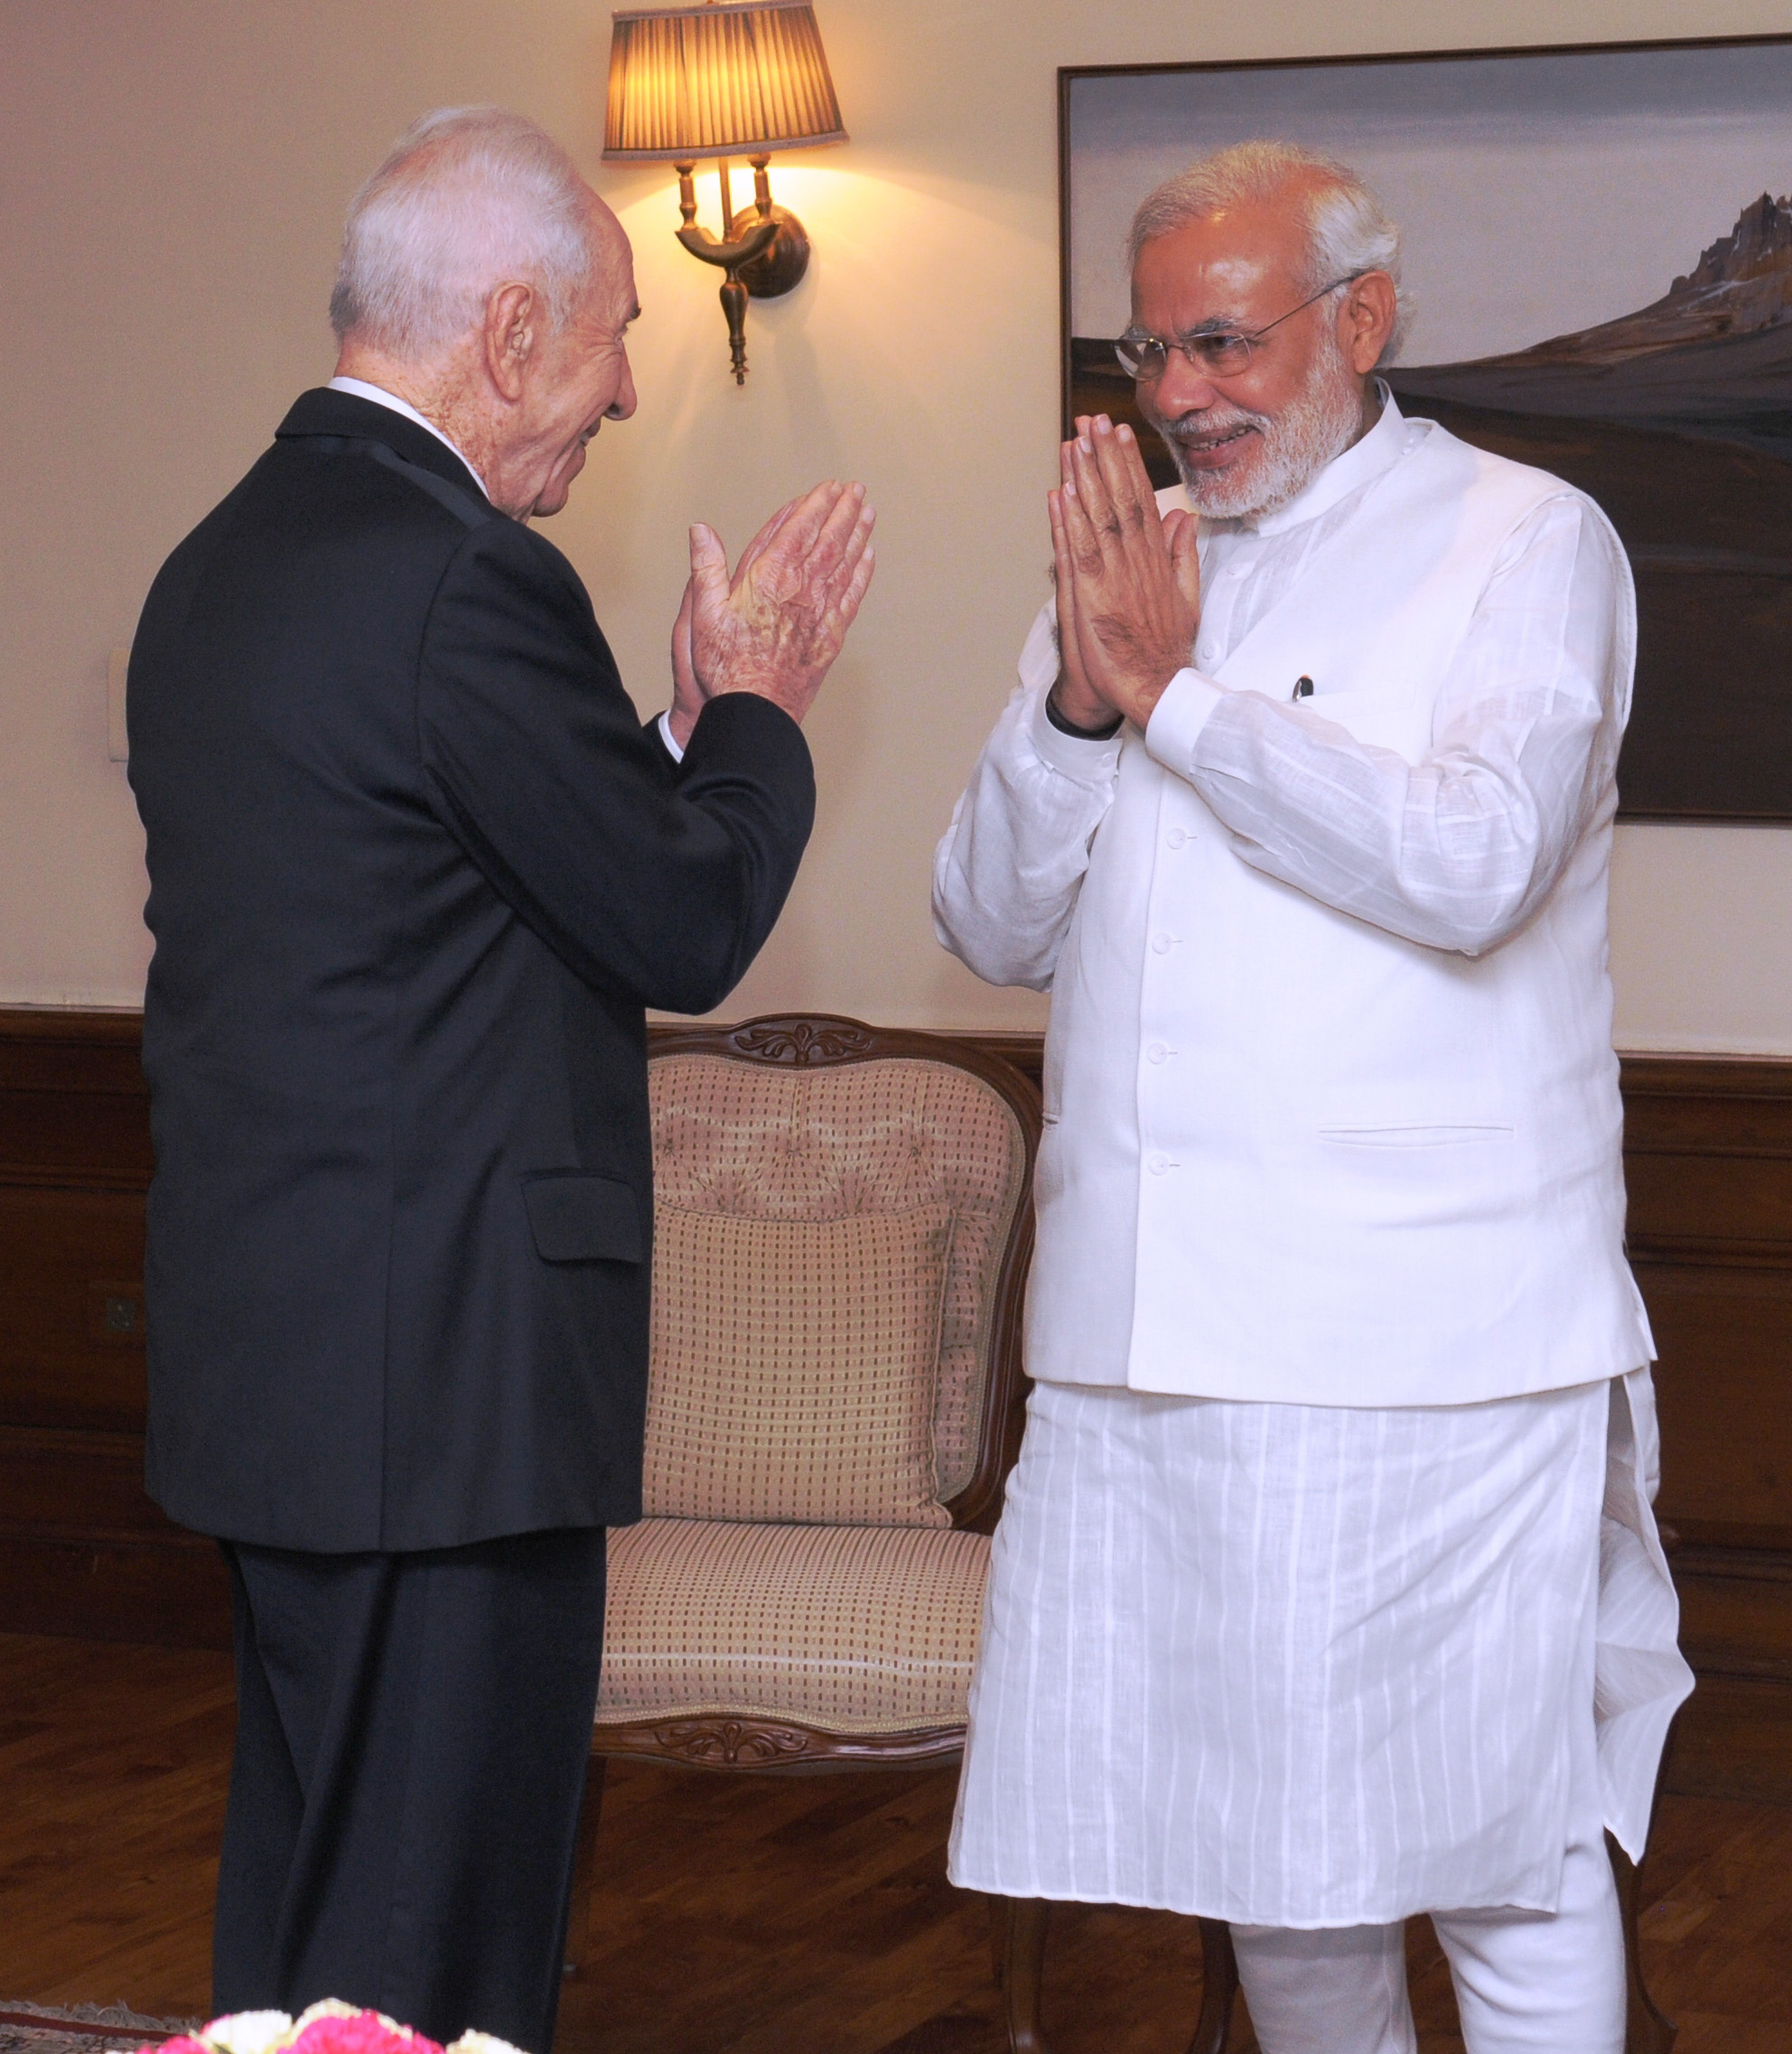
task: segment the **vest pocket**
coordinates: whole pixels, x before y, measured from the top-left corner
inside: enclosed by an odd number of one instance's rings
[[[1390,1126],[1321,1126],[1319,1131],[1321,1140],[1339,1146],[1388,1150],[1421,1150],[1465,1146],[1512,1139],[1513,1127],[1487,1124],[1461,1124]]]

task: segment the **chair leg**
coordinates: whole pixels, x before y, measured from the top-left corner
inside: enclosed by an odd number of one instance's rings
[[[1040,2021],[1046,1938],[1050,1908],[1047,1900],[992,1899],[999,1983],[1004,1992],[1009,2054],[1050,2054]]]
[[[602,1814],[607,1758],[594,1754],[588,1760],[587,1773],[576,1836],[574,1871],[564,1951],[564,1971],[567,1975],[578,1974],[590,1962],[592,1911],[597,1840]]]
[[[1670,2054],[1677,2037],[1677,2028],[1657,2009],[1647,1987],[1642,1970],[1638,1927],[1640,1895],[1639,1871],[1610,1832],[1605,1835],[1619,1901],[1626,1959],[1628,2000],[1625,2054]]]
[[[1202,1951],[1202,2002],[1197,2027],[1187,2054],[1227,2054],[1239,1980],[1229,1928],[1224,1921],[1203,1919],[1198,1920]]]

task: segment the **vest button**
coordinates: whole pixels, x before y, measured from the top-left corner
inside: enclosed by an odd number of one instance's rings
[[[1172,827],[1167,831],[1166,839],[1168,846],[1174,850],[1180,850],[1185,844],[1189,838],[1185,831],[1179,827]]]

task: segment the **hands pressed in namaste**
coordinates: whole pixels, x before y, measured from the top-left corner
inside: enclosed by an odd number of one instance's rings
[[[1053,539],[1060,666],[1052,700],[1063,718],[1077,727],[1100,728],[1119,714],[1143,728],[1171,677],[1189,663],[1199,617],[1200,588],[1196,518],[1182,509],[1161,517],[1133,430],[1100,415],[1077,417],[1077,437],[1061,447],[1061,485],[1047,496]]]

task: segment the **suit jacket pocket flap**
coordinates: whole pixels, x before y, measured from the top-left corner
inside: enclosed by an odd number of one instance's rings
[[[633,1189],[621,1180],[605,1175],[578,1172],[546,1172],[524,1180],[524,1200],[537,1252],[547,1261],[565,1262],[602,1259],[639,1263],[644,1254],[639,1209]]]

